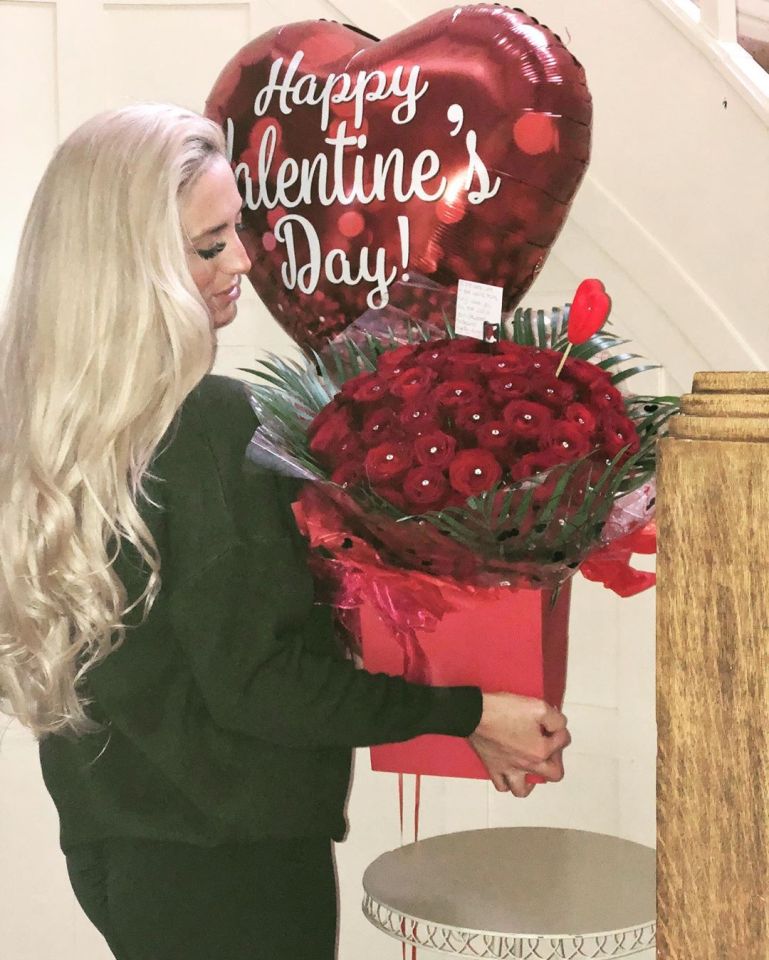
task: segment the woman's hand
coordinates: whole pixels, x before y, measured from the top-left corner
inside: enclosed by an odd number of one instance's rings
[[[511,792],[518,797],[528,796],[534,785],[525,783],[525,774],[529,772],[537,774],[550,781],[560,781],[564,775],[562,751],[572,741],[566,726],[566,717],[559,711],[538,699],[506,693],[484,693],[482,720],[468,739],[485,765],[497,790],[501,792]]]

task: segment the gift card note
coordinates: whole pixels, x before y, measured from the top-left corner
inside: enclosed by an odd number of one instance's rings
[[[498,342],[501,323],[503,288],[486,284],[460,279],[458,283],[455,326],[456,335],[468,336],[492,342]]]

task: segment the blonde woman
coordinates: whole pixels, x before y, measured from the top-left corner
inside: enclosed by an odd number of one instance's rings
[[[289,511],[295,484],[249,465],[244,453],[256,424],[241,384],[210,374],[218,329],[235,317],[241,278],[251,265],[239,237],[241,203],[216,125],[190,112],[165,105],[141,105],[98,115],[62,143],[43,176],[27,218],[0,338],[0,695],[5,709],[38,736],[44,780],[59,812],[61,841],[75,895],[119,960],[239,960],[248,958],[332,960],[337,903],[330,841],[342,839],[351,746],[398,740],[428,732],[470,737],[499,789],[525,796],[524,769],[561,779],[561,750],[570,742],[563,715],[538,701],[464,687],[432,689],[358,671],[336,649],[329,610],[315,604],[303,547]]]

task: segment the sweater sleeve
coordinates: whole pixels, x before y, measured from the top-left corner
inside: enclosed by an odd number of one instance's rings
[[[401,741],[426,733],[469,736],[480,720],[482,702],[480,689],[473,687],[427,687],[408,683],[400,678],[370,674],[318,647],[331,646],[332,623],[325,608],[315,608],[305,622],[287,625],[265,572],[268,567],[285,574],[291,571],[266,544],[262,556],[232,548],[202,573],[204,583],[193,581],[172,597],[171,614],[174,629],[214,721],[222,727],[285,746],[352,746]]]
[[[170,608],[172,627],[214,721],[220,726],[277,744],[296,747],[353,746],[402,741],[426,733],[468,736],[479,724],[483,696],[477,687],[426,687],[382,674],[367,674],[337,652],[331,609],[313,602],[313,586],[307,566],[306,547],[288,506],[296,485],[239,458],[237,480],[229,482],[225,456],[216,454],[222,475],[223,495],[239,536],[171,591]],[[236,414],[245,421],[238,436],[250,435],[256,422],[244,397]],[[202,414],[214,451],[224,432],[211,421],[218,415],[210,410]],[[190,524],[182,508],[174,523]]]

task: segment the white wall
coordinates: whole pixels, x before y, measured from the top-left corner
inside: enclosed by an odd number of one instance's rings
[[[613,296],[615,325],[634,339],[638,351],[664,365],[666,373],[647,375],[644,391],[685,392],[697,368],[747,369],[764,366],[769,350],[765,305],[769,300],[769,139],[766,122],[661,10],[659,1],[528,0],[527,9],[563,35],[586,67],[596,106],[592,168],[551,257],[525,303],[544,307],[564,303],[584,276],[601,276]],[[8,282],[20,226],[36,183],[55,144],[83,119],[100,109],[138,99],[171,100],[199,109],[222,64],[248,39],[283,21],[344,15],[383,36],[445,4],[431,0],[384,2],[301,0],[236,2],[153,0],[0,0],[0,293]],[[599,831],[654,845],[654,593],[622,601],[577,577],[574,594],[569,688],[566,708],[574,738],[563,783],[539,787],[526,802],[500,796],[483,783],[427,779],[423,789],[422,835],[486,826],[544,823]],[[13,725],[0,743],[0,954],[4,960],[106,960],[109,954],[74,905],[58,849],[56,816],[40,781],[33,742]],[[370,772],[365,751],[360,751],[350,802],[351,836],[338,851],[342,889],[342,959],[399,957],[400,950],[360,917],[360,876],[368,861],[400,841],[395,777]],[[265,349],[285,351],[291,346],[253,294],[246,292],[236,324],[222,332],[217,370],[234,374]]]

